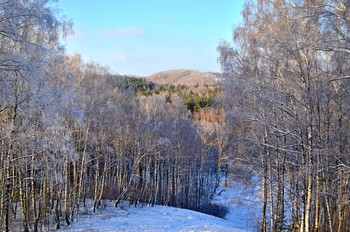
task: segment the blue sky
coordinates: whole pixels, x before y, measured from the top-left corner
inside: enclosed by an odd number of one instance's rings
[[[75,34],[67,38],[63,41],[69,54],[80,53],[86,62],[94,61],[107,66],[115,73],[145,76],[160,71],[172,69],[193,69],[201,71],[219,71],[216,48],[221,40],[231,41],[232,27],[238,24],[241,20],[241,10],[243,6],[244,0],[59,0],[58,5],[62,10],[62,14],[73,20]]]

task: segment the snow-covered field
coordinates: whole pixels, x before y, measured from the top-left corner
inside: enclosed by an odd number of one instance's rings
[[[114,208],[112,206],[108,206],[103,210],[95,212],[97,213],[88,212],[80,217],[72,226],[61,230],[67,232],[75,232],[82,231],[87,232],[110,231],[130,231],[135,232],[139,231],[160,232],[175,232],[180,231],[184,232],[195,231],[203,231],[232,232],[247,231],[236,228],[233,222],[197,212],[189,210],[163,206],[147,207],[149,206],[137,207],[129,206],[125,204],[125,205],[119,208]]]
[[[114,202],[106,203],[105,209],[97,211],[93,214],[91,207],[85,209],[84,213],[79,216],[78,220],[74,222],[72,226],[60,230],[66,232],[80,232],[78,231],[97,232],[125,231],[134,232],[142,231],[155,232],[187,232],[191,231],[224,232],[247,232],[258,231],[258,222],[260,210],[260,205],[258,203],[259,190],[246,187],[240,184],[231,184],[231,187],[215,198],[214,202],[227,206],[230,211],[226,216],[226,220],[209,215],[189,210],[171,207],[161,206],[156,206],[152,207],[148,206],[131,206],[126,202],[122,203],[117,209],[113,207]]]

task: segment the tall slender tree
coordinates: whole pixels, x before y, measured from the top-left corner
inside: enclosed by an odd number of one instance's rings
[[[247,1],[243,11],[244,23],[234,29],[234,47],[226,43],[219,44],[220,61],[228,83],[225,88],[235,94],[228,96],[227,110],[240,115],[239,119],[246,128],[246,133],[240,134],[242,143],[248,146],[253,142],[252,152],[259,155],[261,162],[254,168],[261,180],[262,198],[262,208],[261,231],[278,231],[288,228],[301,231],[344,230],[349,227],[343,222],[346,209],[343,200],[345,196],[344,188],[349,183],[341,181],[347,178],[343,170],[349,160],[345,158],[348,136],[344,129],[348,127],[347,115],[349,111],[344,111],[343,103],[349,101],[348,97],[339,92],[348,82],[349,65],[347,61],[341,64],[335,61],[340,57],[344,58],[350,56],[346,47],[350,44],[346,35],[349,30],[348,3],[344,1],[263,1]],[[291,215],[290,222],[285,219],[287,205],[294,206],[290,209]],[[267,206],[271,211],[267,214]]]

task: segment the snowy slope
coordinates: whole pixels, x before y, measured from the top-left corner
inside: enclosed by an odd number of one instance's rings
[[[73,225],[60,231],[69,232],[85,231],[89,232],[108,231],[130,231],[169,232],[182,231],[180,232],[199,231],[234,232],[247,231],[245,230],[237,229],[232,222],[208,215],[184,209],[162,206],[158,206],[150,207],[146,206],[142,207],[129,207],[127,204],[119,208],[113,208],[112,205],[107,207],[103,210],[95,212],[97,213],[88,212],[84,215],[81,215],[77,222],[73,223]]]
[[[228,188],[219,195],[214,197],[214,202],[218,203],[225,206],[229,209],[229,213],[225,217],[227,220],[232,222],[235,228],[243,229],[246,231],[259,231],[259,222],[261,210],[260,198],[261,194],[260,188],[254,187],[257,184],[248,186],[238,182],[236,183],[230,183],[230,187]]]

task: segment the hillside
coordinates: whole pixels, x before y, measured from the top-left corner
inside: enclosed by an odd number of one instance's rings
[[[156,83],[162,84],[185,85],[189,86],[202,85],[210,85],[215,84],[216,79],[219,75],[219,73],[207,72],[201,72],[194,70],[179,69],[177,70],[170,70],[156,73],[146,78],[149,80]]]

